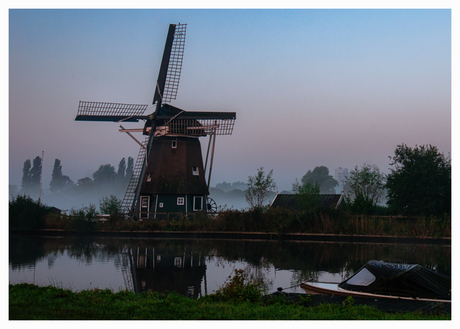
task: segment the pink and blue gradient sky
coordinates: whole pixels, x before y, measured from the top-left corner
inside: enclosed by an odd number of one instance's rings
[[[383,172],[388,173],[389,159],[398,144],[434,144],[446,155],[451,152],[451,22],[451,9],[294,9],[263,9],[113,10],[37,10],[9,9],[9,183],[20,187],[24,161],[41,155],[44,149],[43,188],[49,187],[54,159],[60,158],[64,174],[74,181],[92,174],[102,163],[117,166],[122,157],[137,157],[138,147],[127,135],[118,132],[118,123],[74,122],[79,100],[150,104],[169,23],[188,23],[183,66],[177,100],[170,103],[186,110],[219,111],[235,111],[237,115],[233,136],[218,136],[211,186],[221,182],[245,181],[261,167],[272,171],[279,190],[290,190],[294,181],[317,166],[327,166],[332,174],[337,167],[353,168],[365,163],[376,164]],[[143,126],[139,124],[125,124],[126,128]]]

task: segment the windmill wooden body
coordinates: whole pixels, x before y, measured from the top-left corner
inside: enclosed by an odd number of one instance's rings
[[[236,117],[235,112],[223,112],[187,111],[173,106],[168,103],[176,98],[182,65],[185,40],[186,24],[170,24],[152,104],[156,105],[154,112],[145,115],[148,105],[93,102],[80,101],[76,121],[86,121],[137,122],[141,120],[145,121],[144,127],[139,129],[126,129],[121,125],[119,131],[127,133],[131,137],[141,146],[132,177],[123,200],[123,211],[139,218],[155,218],[160,213],[177,213],[206,212],[215,207],[215,203],[209,198],[209,187],[214,153],[215,139],[217,135],[231,135]],[[208,152],[204,163],[199,137],[209,136]],[[142,132],[145,137],[144,141],[137,140],[131,133]]]

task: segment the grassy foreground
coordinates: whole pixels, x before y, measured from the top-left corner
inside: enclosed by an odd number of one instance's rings
[[[98,289],[76,292],[51,286],[41,287],[29,284],[10,285],[9,284],[9,320],[132,320],[136,319],[155,320],[330,320],[451,320],[451,314],[429,315],[420,312],[414,313],[387,313],[368,306],[354,306],[352,298],[342,305],[330,304],[324,304],[313,307],[308,307],[308,298],[298,303],[289,302],[281,298],[265,298],[248,301],[251,299],[232,298],[224,291],[194,300],[176,293],[169,293],[163,294],[149,291],[139,294],[127,291],[112,292],[108,289],[102,290]]]

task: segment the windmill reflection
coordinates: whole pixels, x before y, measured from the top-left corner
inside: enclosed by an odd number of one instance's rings
[[[204,287],[206,287],[206,270],[205,257],[202,252],[193,250],[187,247],[182,246],[152,247],[131,247],[124,250],[122,254],[122,267],[123,277],[126,288],[135,292],[140,293],[148,290],[162,292],[166,291],[170,292],[175,291],[180,294],[196,299],[202,295],[201,288],[201,284],[204,279],[205,282]]]

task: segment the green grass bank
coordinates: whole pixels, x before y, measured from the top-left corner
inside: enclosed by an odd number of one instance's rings
[[[451,320],[451,314],[426,314],[418,312],[387,313],[370,306],[354,305],[352,297],[341,304],[323,304],[316,306],[309,306],[309,298],[303,298],[298,302],[290,302],[281,297],[263,298],[253,287],[246,286],[243,293],[231,294],[230,290],[235,292],[234,285],[227,285],[228,289],[194,300],[176,293],[161,293],[148,291],[140,294],[127,291],[114,292],[108,289],[104,290],[95,289],[76,292],[51,286],[41,287],[29,284],[9,285],[9,320],[173,320]]]

